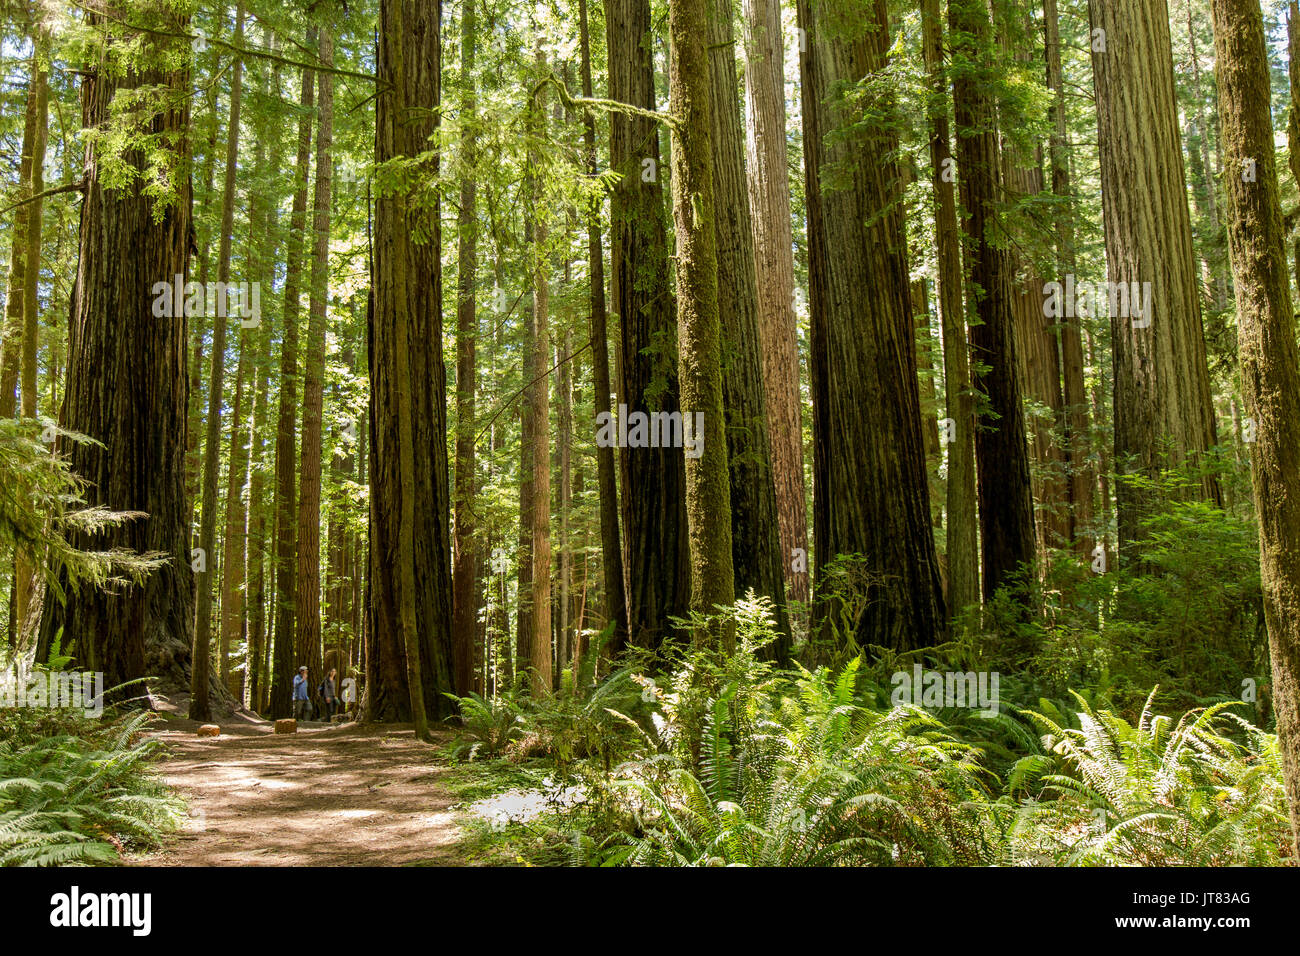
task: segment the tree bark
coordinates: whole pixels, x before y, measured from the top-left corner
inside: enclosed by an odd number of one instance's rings
[[[972,388],[964,307],[961,238],[958,224],[955,167],[950,144],[950,93],[944,62],[943,31],[939,0],[923,0],[923,49],[930,90],[930,159],[935,202],[937,285],[944,359],[946,416],[953,427],[943,430],[947,451],[946,532],[949,589],[948,606],[954,615],[980,602],[980,566],[975,459],[976,409]]]
[[[158,137],[173,147],[166,159],[177,192],[165,200],[144,194],[144,176],[112,190],[104,187],[103,155],[94,143],[87,150],[79,232],[79,261],[70,310],[67,379],[60,424],[103,444],[58,441],[56,451],[67,456],[74,471],[87,480],[86,502],[119,511],[140,511],[148,515],[93,537],[73,535],[73,544],[98,550],[117,546],[141,553],[161,552],[169,561],[139,584],[108,591],[83,586],[69,591],[66,602],[45,601],[37,659],[43,659],[61,629],[61,647],[86,669],[103,672],[106,688],[153,674],[170,693],[187,683],[194,624],[194,582],[190,562],[190,511],[185,492],[185,450],[187,446],[187,320],[182,307],[174,317],[154,317],[147,292],[185,272],[192,239],[191,194],[187,175],[189,67],[183,42],[160,34],[134,34],[118,28],[95,8],[86,12],[88,26],[102,30],[106,60],[118,60],[121,70],[92,65],[81,78],[82,126],[94,129],[110,122],[110,105],[116,93],[160,89],[169,98],[142,109],[138,133]],[[158,21],[181,33],[188,21],[160,8]],[[146,157],[128,147],[120,158],[143,174]],[[121,64],[126,45],[136,44],[138,55]],[[60,584],[67,586],[67,571],[59,571]],[[124,692],[132,698],[140,693],[138,686]]]
[[[875,644],[901,650],[932,644],[946,631],[945,608],[932,532],[924,454],[905,237],[899,199],[903,181],[893,158],[897,145],[891,133],[879,127],[847,129],[863,105],[845,103],[843,88],[884,69],[889,40],[885,0],[876,0],[850,15],[832,15],[816,0],[801,0],[797,11],[809,45],[801,60],[808,223],[814,426],[814,534],[818,587],[830,583],[831,563],[839,556],[855,556],[866,603],[852,635],[860,645]],[[833,597],[817,598],[817,626],[822,642],[830,642]],[[894,104],[879,94],[872,96],[868,111],[888,115]],[[844,171],[846,182],[833,182],[831,168]]]
[[[1069,537],[1078,555],[1086,560],[1095,548],[1094,503],[1095,473],[1090,459],[1092,454],[1088,396],[1084,376],[1084,351],[1080,315],[1062,317],[1058,322],[1062,370],[1067,478],[1069,485],[1070,514]],[[1050,161],[1053,193],[1061,203],[1056,213],[1056,259],[1061,277],[1076,273],[1074,197],[1070,177],[1070,154],[1057,0],[1043,0],[1047,86],[1053,93],[1053,131],[1050,148]]]
[[[722,328],[719,308],[713,154],[714,108],[708,46],[699,40],[709,35],[708,0],[669,0],[671,114],[674,120],[671,143],[673,215],[675,228],[678,329],[678,362],[683,429],[689,420],[696,438],[704,443],[699,455],[686,455],[686,506],[691,578],[691,610],[707,616],[730,609],[735,600],[727,434],[723,401]],[[734,643],[734,627],[726,625],[698,629],[694,635],[695,642],[717,642],[727,649]],[[696,425],[697,415],[702,416],[702,430]]]
[[[298,666],[308,665],[310,694],[314,700],[322,675],[320,504],[321,500],[323,388],[326,325],[329,294],[329,242],[330,238],[333,132],[333,75],[323,70],[318,75],[318,117],[315,178],[313,200],[313,254],[310,278],[309,315],[305,351],[296,544],[297,550],[297,570],[295,580],[295,644]],[[333,37],[328,27],[320,27],[319,52],[322,64],[329,66],[333,63]]]
[[[1300,416],[1300,361],[1287,269],[1286,241],[1280,204],[1270,107],[1271,82],[1260,6],[1251,0],[1212,0],[1219,111],[1225,167],[1229,239],[1238,314],[1241,376],[1246,405],[1256,425],[1250,464],[1259,520],[1260,568],[1273,678],[1273,694],[1284,779],[1296,849],[1300,854],[1300,557],[1294,547],[1300,533],[1300,448],[1293,439],[1294,424]],[[1251,162],[1257,174],[1252,180],[1239,173]]]
[[[609,643],[615,647],[624,647],[627,641],[628,625],[622,548],[620,543],[619,514],[614,448],[597,446],[596,453],[600,508],[601,549],[606,621],[615,624]],[[609,412],[612,389],[609,364],[604,263],[599,205],[594,204],[587,217],[590,300],[590,331],[593,359],[593,422],[603,412]],[[584,98],[592,98],[593,90],[587,0],[579,0],[582,85]],[[584,115],[584,141],[589,176],[595,177],[599,171],[595,137],[595,118],[588,110]]]
[[[712,107],[710,151],[715,198],[713,229],[717,269],[717,299],[722,345],[721,361],[730,495],[733,591],[741,597],[751,590],[758,596],[768,598],[774,603],[778,640],[764,651],[782,662],[788,658],[791,639],[784,584],[786,562],[783,558],[765,392],[753,226],[749,206],[744,149],[745,142],[737,80],[735,42],[730,0],[704,0],[708,5],[710,96]]]
[[[476,503],[476,451],[477,323],[476,300],[478,223],[477,201],[477,108],[475,66],[477,41],[476,0],[464,0],[461,28],[462,122],[462,175],[458,221],[457,356],[457,427],[455,457],[455,522],[453,582],[454,619],[452,628],[456,695],[467,695],[473,688],[474,649],[481,604],[481,556],[479,552],[475,515]]]
[[[446,716],[450,706],[444,695],[452,687],[450,622],[452,614],[446,409],[446,376],[442,353],[440,234],[436,191],[427,197],[382,192],[376,200],[373,306],[370,318],[371,448],[370,572],[367,614],[366,718],[378,721],[415,721],[417,733],[427,733],[427,718]],[[437,6],[406,0],[381,0],[376,111],[376,158],[379,163],[426,154],[437,131],[440,98],[440,28]],[[437,181],[436,155],[415,179],[419,189]]]
[[[199,547],[203,563],[196,579],[198,585],[191,683],[190,720],[211,721],[211,710],[208,692],[214,595],[220,583],[216,558],[217,490],[221,448],[221,430],[227,325],[224,290],[229,282],[234,222],[234,198],[236,183],[242,87],[242,61],[237,55],[231,73],[230,115],[227,134],[217,278],[220,290],[213,320],[213,333],[204,452],[203,495]],[[242,45],[244,9],[241,1],[236,10],[236,45]],[[227,673],[224,655],[218,672],[224,677]]]
[[[41,261],[43,222],[43,201],[37,197],[29,202],[23,268],[24,286],[22,297],[23,320],[20,353],[20,416],[33,419],[37,412],[37,370],[40,309],[38,295]],[[30,196],[39,196],[44,189],[43,169],[48,135],[48,71],[43,62],[49,51],[48,36],[39,27],[34,43],[33,89],[29,91],[29,108],[34,94],[36,110],[30,159]],[[28,646],[30,628],[28,620],[36,587],[32,557],[20,551],[15,554],[14,577],[14,613],[15,629],[11,632],[16,646],[21,649]],[[16,228],[12,239],[16,244],[19,238]],[[13,344],[6,338],[6,348]]]
[[[1016,583],[1024,569],[1033,565],[1035,554],[1034,518],[1018,362],[1014,336],[1013,263],[999,230],[997,213],[1002,186],[994,111],[985,76],[992,65],[992,26],[984,0],[949,0],[951,42],[955,57],[964,60],[954,80],[954,106],[957,137],[957,165],[961,196],[968,217],[966,266],[971,287],[966,299],[972,314],[969,336],[975,370],[973,385],[987,400],[988,414],[977,425],[975,438],[983,563],[983,594],[987,601],[1002,587]]]
[[[39,201],[28,201],[18,205],[14,212],[14,222],[11,234],[10,260],[0,352],[0,418],[13,418],[17,409],[17,389],[20,376],[28,266],[28,238],[34,219],[39,220],[40,208]],[[28,200],[39,192],[35,187],[35,176],[40,176],[39,165],[34,162],[38,141],[42,136],[40,117],[44,73],[38,52],[33,53],[26,101],[18,176],[18,200]]]
[[[1120,477],[1117,488],[1119,537],[1122,547],[1143,539],[1142,523],[1152,507],[1151,496],[1122,476],[1153,476],[1186,460],[1199,461],[1216,442],[1216,429],[1209,382],[1175,93],[1167,0],[1136,0],[1122,5],[1089,0],[1091,27],[1104,31],[1104,53],[1095,44],[1092,56],[1096,91],[1104,223],[1109,281],[1128,287],[1150,282],[1151,298],[1145,319],[1111,314],[1114,375],[1114,464]],[[1207,476],[1200,489],[1203,498],[1221,504],[1218,482]]]
[[[292,714],[292,681],[297,669],[295,635],[296,574],[297,454],[296,420],[298,411],[298,326],[303,248],[311,157],[315,72],[304,69],[301,74],[300,113],[293,194],[288,235],[282,321],[275,461],[276,510],[275,525],[275,625],[270,697],[270,717],[285,718]],[[315,28],[308,31],[308,45],[315,44]]]
[[[810,599],[810,578],[807,568],[808,527],[804,467],[802,410],[799,363],[787,145],[781,6],[778,0],[744,0],[742,7],[747,30],[745,38],[745,155],[755,254],[758,270],[757,292],[767,424],[780,530],[780,551],[789,599],[807,605]]]
[[[675,357],[676,319],[669,282],[658,132],[654,119],[614,111],[611,115],[610,165],[622,176],[611,195],[611,297],[620,328],[619,396],[628,413],[679,412],[677,373]],[[690,594],[684,459],[679,449],[628,448],[619,455],[622,478],[629,640],[637,646],[654,647],[673,633],[670,618],[686,616]],[[649,0],[606,0],[606,13],[610,99],[650,111],[656,106]]]
[[[549,407],[550,403],[549,258],[546,249],[548,236],[547,217],[541,176],[534,174],[531,180],[533,209],[532,262],[533,306],[532,313],[532,360],[530,374],[529,398],[533,428],[531,533],[532,591],[531,683],[534,696],[549,694],[552,686],[552,557],[550,535],[550,513],[551,507]],[[542,86],[530,104],[533,150],[541,150],[546,134],[546,106]],[[537,76],[543,76],[547,69],[539,39],[536,48]],[[530,169],[537,170],[543,161],[538,152],[534,152],[529,163]]]

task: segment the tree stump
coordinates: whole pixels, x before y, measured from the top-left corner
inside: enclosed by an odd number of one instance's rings
[[[296,733],[297,727],[296,719],[291,718],[286,719],[279,719],[275,721],[273,731],[276,734],[283,734]]]
[[[204,724],[198,728],[196,734],[200,737],[216,737],[220,735],[220,729],[218,725],[210,724]]]

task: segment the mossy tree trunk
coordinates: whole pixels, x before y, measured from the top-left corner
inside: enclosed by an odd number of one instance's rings
[[[700,455],[686,457],[686,506],[691,579],[691,609],[698,614],[715,614],[718,607],[729,609],[734,601],[731,507],[726,426],[723,403],[722,330],[718,308],[717,213],[715,206],[713,158],[713,104],[708,44],[700,41],[708,36],[708,0],[671,0],[669,5],[670,65],[670,107],[672,118],[672,203],[675,228],[678,329],[678,363],[683,426],[702,414],[703,430],[694,437],[704,442]],[[726,648],[735,640],[732,627],[699,628],[693,637],[697,642],[718,641]]]
[[[1295,423],[1300,420],[1300,360],[1288,278],[1286,240],[1279,195],[1270,104],[1271,82],[1262,15],[1257,0],[1212,0],[1220,124],[1226,175],[1227,221],[1238,317],[1241,378],[1247,410],[1255,422],[1255,441],[1251,449],[1251,471],[1259,520],[1260,566],[1273,679],[1273,694],[1286,793],[1290,807],[1293,835],[1300,853],[1300,557],[1295,548],[1300,536],[1300,447],[1294,440]],[[1253,165],[1254,177],[1244,174]]]

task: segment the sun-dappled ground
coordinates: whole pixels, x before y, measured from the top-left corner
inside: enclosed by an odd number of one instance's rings
[[[405,865],[414,864],[457,865],[459,829],[454,797],[441,786],[438,779],[448,771],[437,747],[417,742],[410,725],[355,725],[304,727],[297,734],[274,735],[270,723],[238,719],[221,725],[220,737],[196,737],[197,723],[172,717],[154,733],[168,752],[158,765],[165,778],[189,803],[191,819],[161,852],[136,861],[146,865],[204,866]]]

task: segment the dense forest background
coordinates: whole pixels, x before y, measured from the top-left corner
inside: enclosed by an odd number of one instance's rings
[[[1300,782],[1300,477],[1292,435],[1300,394],[1292,303],[1300,282],[1299,9],[1283,0],[742,0],[454,0],[317,0],[313,4],[184,0],[8,1],[0,47],[0,261],[8,262],[0,352],[0,643],[9,661],[74,662],[116,686],[139,679],[200,722],[242,711],[285,719],[300,664],[316,698],[330,669],[351,716],[428,727],[457,717],[477,752],[525,751],[612,769],[636,735],[677,727],[655,743],[704,776],[701,800],[745,805],[719,767],[756,743],[760,691],[779,678],[820,717],[912,703],[979,743],[1011,804],[1061,784],[1051,762],[1105,727],[1125,774],[1156,773],[1174,712],[1189,752],[1198,733],[1236,769],[1177,766],[1230,784],[1240,816],[1205,823],[1207,862],[1291,859]],[[1171,805],[1158,784],[1076,763],[1080,820],[1102,805],[1100,860],[1168,861],[1146,845],[1123,858],[1143,807]],[[991,701],[952,701],[953,673],[992,683],[996,731],[972,723]],[[915,784],[922,817],[980,780]],[[835,746],[891,749],[885,725],[866,718]],[[931,860],[932,844],[891,830],[885,852]],[[971,834],[946,816],[943,851],[958,855]],[[635,859],[665,863],[652,839]]]

